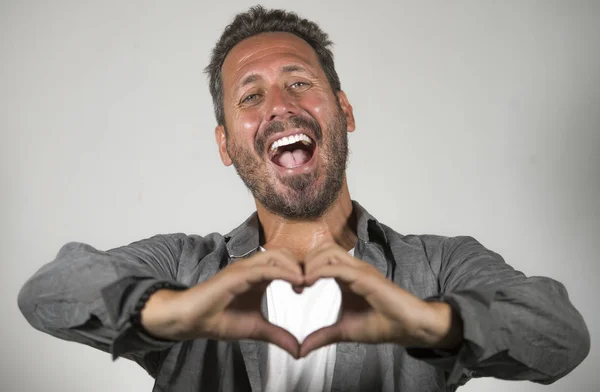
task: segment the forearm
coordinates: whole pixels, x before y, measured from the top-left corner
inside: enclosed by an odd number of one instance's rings
[[[462,320],[456,311],[454,311],[450,305],[444,302],[434,301],[436,302],[425,302],[427,316],[421,325],[418,333],[422,342],[421,348],[426,348],[451,351],[455,350],[460,347],[463,341],[463,324]]]
[[[187,327],[184,310],[178,302],[177,299],[181,293],[175,290],[163,289],[151,295],[145,305],[141,313],[141,324],[143,329],[150,335],[160,339],[171,340],[179,340],[185,338]]]

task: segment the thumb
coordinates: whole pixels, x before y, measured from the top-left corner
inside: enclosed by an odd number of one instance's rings
[[[340,323],[338,323],[328,326],[319,329],[310,334],[303,342],[300,347],[299,357],[302,358],[307,356],[311,352],[319,348],[341,341],[342,336]]]
[[[288,331],[265,320],[263,320],[259,325],[256,334],[253,338],[274,344],[286,351],[296,359],[300,358],[299,357],[300,346],[298,340]]]

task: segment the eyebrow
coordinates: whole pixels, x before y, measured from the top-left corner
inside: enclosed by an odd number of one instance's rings
[[[301,66],[297,65],[286,65],[280,68],[281,72],[285,73],[300,72],[307,72],[305,68]],[[236,90],[238,90],[243,87],[254,82],[255,82],[261,78],[258,74],[250,74],[243,79]]]
[[[256,74],[252,74],[247,76],[242,80],[237,89],[239,89],[260,79],[260,77]]]
[[[281,68],[281,71],[285,73],[298,72],[306,72],[306,70],[305,68],[298,65],[286,65]]]

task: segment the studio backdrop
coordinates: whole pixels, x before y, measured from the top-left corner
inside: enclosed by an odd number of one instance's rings
[[[342,86],[354,108],[358,128],[350,137],[349,187],[351,195],[382,222],[403,234],[469,235],[503,256],[510,265],[526,274],[547,276],[561,281],[588,324],[593,349],[580,367],[551,386],[491,379],[470,381],[461,391],[519,392],[550,391],[598,392],[600,388],[599,360],[600,178],[600,1],[322,1],[267,1],[262,5],[292,10],[319,23],[334,42],[335,59]],[[190,234],[226,233],[254,211],[252,198],[233,169],[222,166],[214,139],[215,120],[204,70],[213,45],[234,14],[256,4],[250,1],[16,1],[0,1],[0,261],[2,322],[0,368],[0,391],[64,392],[151,391],[153,381],[139,366],[122,358],[113,363],[109,354],[39,333],[26,323],[17,306],[17,292],[29,276],[55,257],[62,244],[77,240],[104,250],[162,233],[184,232]]]

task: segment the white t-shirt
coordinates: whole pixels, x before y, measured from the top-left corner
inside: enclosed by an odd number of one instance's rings
[[[311,287],[305,288],[301,294],[295,293],[288,282],[276,280],[269,285],[266,292],[268,309],[268,318],[270,322],[287,330],[298,339],[300,343],[311,333],[319,328],[333,324],[337,321],[341,303],[341,293],[339,287],[333,278],[326,278],[318,281]],[[267,378],[265,392],[327,392],[331,390],[336,353],[336,344],[325,346],[310,353],[307,357],[296,360],[286,352],[277,346],[269,344],[268,349]],[[353,256],[353,249],[349,253]]]

